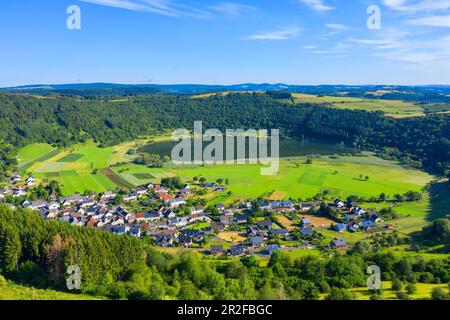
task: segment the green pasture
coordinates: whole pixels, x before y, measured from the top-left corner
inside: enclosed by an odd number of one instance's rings
[[[234,197],[255,198],[272,191],[285,192],[287,197],[306,199],[328,189],[330,196],[339,197],[346,197],[350,195],[356,195],[368,197],[373,196],[378,196],[383,192],[389,195],[406,192],[410,190],[420,191],[423,186],[431,180],[432,176],[420,171],[406,168],[395,163],[383,160],[368,155],[363,157],[340,157],[336,159],[324,156],[314,162],[310,165],[304,164],[305,158],[296,158],[282,159],[279,174],[271,176],[263,176],[260,171],[261,165],[226,165],[171,168],[149,168],[131,164],[117,167],[115,171],[133,175],[147,173],[159,178],[147,180],[150,181],[157,180],[162,176],[180,176],[189,181],[195,176],[204,177],[209,181],[215,181],[219,178],[230,179],[228,189],[232,192]],[[365,181],[365,176],[369,176],[369,180]],[[363,180],[358,176],[363,175]]]
[[[379,111],[393,117],[400,117],[423,116],[424,114],[423,109],[414,103],[398,100],[369,99],[346,97],[322,96],[303,94],[293,94],[294,101],[297,103],[320,103],[329,105],[334,108],[341,109],[358,110],[375,111]]]

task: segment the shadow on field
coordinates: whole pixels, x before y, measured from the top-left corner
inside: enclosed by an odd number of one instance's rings
[[[430,195],[430,204],[431,210],[427,217],[427,220],[432,221],[443,217],[450,214],[450,183],[447,181],[442,181],[433,184],[431,188]]]

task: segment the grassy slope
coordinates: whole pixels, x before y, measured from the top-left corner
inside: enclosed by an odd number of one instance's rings
[[[16,284],[10,281],[6,281],[3,277],[0,276],[0,300],[97,300],[100,298],[91,296],[79,294],[73,294],[52,290],[42,289],[38,289],[24,286]]]

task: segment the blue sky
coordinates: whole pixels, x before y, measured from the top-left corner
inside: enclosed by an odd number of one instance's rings
[[[70,83],[79,82],[228,84],[250,82],[258,83],[323,84],[450,84],[450,0],[192,0],[17,0],[0,2],[0,86],[46,83]],[[70,30],[66,27],[67,7],[75,4],[81,8],[81,30]],[[374,4],[381,8],[381,30],[367,29],[367,7]]]

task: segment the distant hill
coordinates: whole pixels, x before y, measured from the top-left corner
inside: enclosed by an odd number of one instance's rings
[[[128,95],[151,94],[169,94],[192,95],[220,92],[226,92],[245,91],[249,92],[264,91],[281,91],[291,93],[301,93],[319,95],[325,95],[392,100],[401,100],[430,103],[450,103],[450,86],[442,85],[416,86],[364,85],[360,86],[338,85],[320,85],[316,86],[304,85],[293,85],[280,83],[272,84],[267,83],[259,84],[249,83],[228,85],[172,84],[168,85],[156,84],[126,84],[104,83],[87,83],[85,84],[42,84],[12,87],[6,88],[0,88],[0,92],[27,93],[41,95],[56,93],[61,94],[86,96],[93,95]]]

